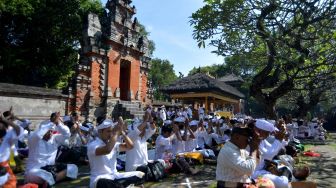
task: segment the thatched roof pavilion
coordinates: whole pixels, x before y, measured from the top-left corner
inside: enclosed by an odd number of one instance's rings
[[[208,75],[200,73],[182,78],[167,86],[161,90],[169,94],[174,99],[178,99],[182,100],[186,103],[190,103],[194,104],[194,102],[203,103],[208,111],[210,103],[217,104],[231,104],[235,106],[235,112],[240,112],[240,106],[239,108],[240,101],[246,96],[239,91],[235,88],[229,85],[222,81],[216,79]]]

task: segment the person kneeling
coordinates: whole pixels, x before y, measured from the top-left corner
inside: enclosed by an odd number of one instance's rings
[[[132,184],[139,185],[144,183],[144,173],[139,171],[135,171],[122,173],[119,173],[116,168],[117,162],[117,156],[118,152],[126,151],[133,148],[133,143],[130,139],[125,133],[122,128],[123,122],[121,118],[119,118],[119,122],[115,123],[111,120],[107,119],[102,122],[97,128],[98,132],[98,136],[95,141],[89,143],[88,148],[88,155],[91,172],[90,181],[90,188],[105,188],[126,187]],[[119,134],[123,137],[124,143],[117,142]]]
[[[56,163],[55,160],[58,148],[66,139],[70,137],[70,133],[69,128],[64,125],[60,119],[60,112],[56,113],[52,113],[50,121],[42,124],[40,126],[35,132],[31,134],[28,140],[29,153],[27,163],[25,177],[25,182],[28,183],[45,184],[46,182],[49,186],[63,180],[67,177],[69,178],[76,179],[78,172],[78,168],[75,164],[70,164]]]

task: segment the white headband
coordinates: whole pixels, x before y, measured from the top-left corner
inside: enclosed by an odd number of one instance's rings
[[[107,119],[103,121],[100,125],[96,127],[97,129],[98,130],[107,128],[112,127],[114,128],[118,123],[119,122],[115,122],[115,123],[111,120]]]

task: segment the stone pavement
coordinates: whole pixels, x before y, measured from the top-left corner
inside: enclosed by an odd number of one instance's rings
[[[310,149],[311,150],[321,154],[321,157],[307,157],[303,159],[303,162],[305,162],[309,165],[311,169],[311,173],[310,178],[312,181],[316,181],[318,188],[336,188],[336,159],[335,161],[336,155],[336,133],[330,133],[329,138],[325,145],[312,145]]]

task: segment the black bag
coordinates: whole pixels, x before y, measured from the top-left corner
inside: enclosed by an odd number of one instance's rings
[[[155,161],[151,163],[149,163],[146,165],[144,165],[137,167],[136,171],[140,171],[145,173],[145,180],[148,181],[158,181],[162,179],[166,176],[164,167],[159,161]]]
[[[159,180],[164,178],[166,176],[164,167],[159,161],[155,161],[152,163],[148,163],[148,166],[152,174],[152,179],[150,180],[155,181],[159,181]]]
[[[151,181],[153,179],[153,175],[150,168],[146,165],[142,165],[138,167],[137,166],[136,171],[140,171],[144,173],[145,173],[145,176],[144,177],[146,181]]]
[[[60,146],[58,149],[58,151],[56,157],[56,162],[69,163],[73,163],[77,164],[78,163],[81,156],[86,154],[86,152],[84,148],[78,147],[70,148],[66,146]]]

